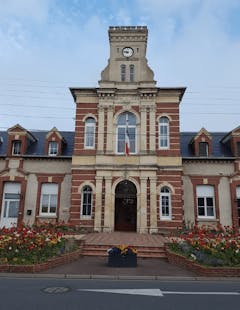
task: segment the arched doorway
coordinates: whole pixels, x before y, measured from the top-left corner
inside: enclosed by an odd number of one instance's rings
[[[131,182],[127,180],[124,180],[119,183],[116,187],[115,192],[115,230],[120,231],[136,231],[137,215],[137,191],[135,185]]]

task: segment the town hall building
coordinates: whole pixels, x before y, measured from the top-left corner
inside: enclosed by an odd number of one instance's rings
[[[133,231],[141,233],[159,233],[196,225],[229,225],[239,229],[240,223],[240,127],[228,132],[209,133],[204,127],[197,132],[180,132],[179,115],[179,107],[186,87],[158,87],[146,58],[148,31],[146,26],[129,27],[109,27],[110,58],[103,71],[97,88],[70,88],[76,107],[75,132],[61,132],[54,127],[49,131],[30,132],[19,125],[15,125],[6,132],[0,132],[0,227],[6,226],[39,223],[49,221],[55,223],[64,221],[87,231],[105,232],[122,231]]]

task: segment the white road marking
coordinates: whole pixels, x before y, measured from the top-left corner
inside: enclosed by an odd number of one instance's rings
[[[191,295],[240,295],[240,293],[238,292],[196,292],[192,291],[192,292],[170,291],[162,291],[163,295],[168,294],[174,294]]]
[[[139,295],[152,296],[163,296],[163,295],[160,289],[79,289],[79,291],[83,291],[98,292],[108,293],[125,294]]]
[[[154,296],[163,297],[163,296],[168,294],[185,295],[240,295],[240,292],[197,292],[192,291],[188,292],[178,291],[163,291],[159,289],[78,289],[78,291],[95,292],[105,293],[124,294],[139,295],[150,296]]]

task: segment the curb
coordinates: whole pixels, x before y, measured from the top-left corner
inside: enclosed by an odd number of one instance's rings
[[[185,277],[165,276],[161,276],[157,275],[153,276],[134,276],[112,275],[98,275],[70,274],[47,274],[25,273],[26,274],[20,273],[0,273],[0,278],[25,278],[25,279],[29,278],[42,279],[46,278],[51,279],[68,279],[91,280],[116,280],[149,281],[157,280],[166,281],[182,281],[180,282],[189,281],[203,281],[207,282],[214,281],[225,281],[240,282],[240,278],[232,277],[198,277],[200,276],[192,277]]]

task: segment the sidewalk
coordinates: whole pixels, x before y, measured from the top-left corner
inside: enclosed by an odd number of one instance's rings
[[[119,276],[138,277],[192,277],[196,277],[196,274],[192,272],[185,269],[180,268],[169,263],[164,259],[138,258],[138,266],[134,268],[125,268],[107,267],[107,257],[82,257],[77,261],[64,265],[53,268],[41,273],[42,274],[63,275],[86,276],[90,278],[94,276],[115,277]]]

